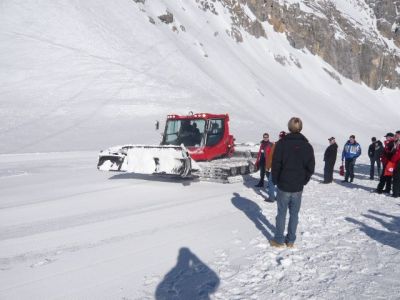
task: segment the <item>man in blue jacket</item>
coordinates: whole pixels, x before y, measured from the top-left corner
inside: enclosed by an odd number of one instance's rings
[[[354,168],[356,160],[361,154],[361,148],[360,144],[356,142],[355,137],[354,135],[351,135],[348,140],[344,146],[342,154],[342,164],[344,160],[345,166],[345,178],[342,182],[349,182],[349,178],[352,183],[354,179]]]

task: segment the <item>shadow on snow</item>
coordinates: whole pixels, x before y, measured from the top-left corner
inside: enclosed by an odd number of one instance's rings
[[[237,193],[233,193],[234,197],[232,197],[231,201],[234,206],[240,210],[244,212],[244,213],[255,225],[268,240],[272,240],[272,236],[271,232],[273,233],[275,232],[275,228],[267,219],[262,213],[262,211],[258,204],[246,198],[242,197]]]
[[[387,230],[376,229],[364,223],[349,217],[345,218],[347,221],[360,226],[359,229],[371,238],[383,244],[400,250],[400,216],[391,215],[383,213],[373,210],[368,210],[369,214],[363,214],[364,217],[368,218],[377,222]],[[389,222],[383,218],[390,219]]]
[[[216,273],[205,264],[194,254],[187,248],[183,247],[179,251],[176,265],[165,275],[162,281],[156,288],[155,297],[156,300],[175,300],[198,299],[205,300],[210,299],[210,294],[215,293],[220,283],[220,280]]]
[[[352,183],[346,182],[342,182],[342,179],[333,179],[333,182],[344,187],[352,189],[361,189],[371,193],[377,189],[373,187],[364,186],[354,182]],[[315,172],[313,175],[312,180],[319,182],[323,182],[324,175],[321,173]],[[316,177],[314,176],[322,178],[322,180],[319,180],[313,177]],[[357,176],[354,177],[357,179]]]
[[[148,181],[159,182],[177,183],[181,184],[185,186],[191,185],[193,183],[199,182],[199,180],[200,179],[191,177],[183,178],[179,176],[175,175],[171,175],[151,174],[147,174],[127,173],[119,173],[109,178],[109,180],[122,179],[135,179]]]

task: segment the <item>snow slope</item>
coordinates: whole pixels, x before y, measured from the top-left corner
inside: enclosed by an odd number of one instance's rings
[[[334,135],[341,146],[349,134],[356,134],[365,150],[371,135],[381,136],[388,131],[397,129],[399,90],[373,90],[340,77],[341,85],[322,69],[332,70],[329,65],[306,52],[292,49],[284,37],[265,24],[268,39],[256,39],[243,32],[244,42],[237,44],[225,32],[231,23],[228,11],[217,5],[218,16],[198,8],[195,1],[147,1],[143,4],[132,1],[6,1],[0,1],[0,204],[0,299],[200,299],[395,299],[399,296],[400,230],[399,200],[371,193],[377,182],[368,180],[368,159],[364,156],[358,161],[356,181],[353,185],[342,185],[337,174],[333,185],[321,185],[322,157],[327,138]],[[154,121],[163,119],[168,112],[185,113],[190,110],[231,114],[231,128],[239,141],[257,141],[263,131],[270,131],[272,138],[285,127],[289,117],[296,115],[304,119],[304,132],[317,151],[317,172],[305,190],[298,231],[297,248],[279,250],[268,247],[268,239],[273,235],[276,204],[265,203],[261,194],[253,188],[257,175],[242,182],[228,185],[127,174],[103,173],[95,169],[98,151],[114,144],[135,143],[157,143],[160,134],[154,130]],[[174,24],[165,25],[156,17],[167,9],[174,14]]]

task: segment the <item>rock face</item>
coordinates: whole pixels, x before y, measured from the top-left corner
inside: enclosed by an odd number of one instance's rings
[[[166,14],[158,16],[158,17],[163,23],[168,24],[173,23],[174,19],[173,14],[169,12],[166,12]]]
[[[382,87],[395,88],[400,87],[400,0],[285,0],[220,0],[223,6],[229,9],[232,14],[232,27],[231,34],[238,43],[242,41],[239,28],[242,28],[257,37],[266,37],[260,22],[268,21],[276,31],[285,33],[292,46],[296,48],[306,48],[312,53],[321,57],[338,71],[342,75],[356,82],[362,82],[375,90]],[[257,20],[251,20],[243,7],[247,5]]]
[[[359,83],[363,83],[373,89],[378,89],[384,87],[395,89],[400,87],[400,0],[194,0],[200,10],[219,16],[222,7],[224,14],[228,11],[231,21],[230,27],[225,30],[230,37],[239,43],[244,41],[243,35],[244,31],[258,38],[268,38],[263,23],[269,22],[277,32],[284,33],[292,46],[298,49],[308,49],[311,53],[319,56],[328,63],[339,73],[345,77]],[[175,21],[173,14],[168,12],[158,17],[164,24],[171,24]],[[287,58],[277,56],[276,61],[282,64],[288,63]],[[171,29],[177,32],[179,28],[174,25]],[[145,0],[133,0],[144,4]],[[151,23],[155,24],[154,19],[148,19]],[[336,80],[340,83],[340,78],[332,77]],[[184,28],[180,27],[182,32],[186,32]],[[295,65],[301,65],[298,61]]]

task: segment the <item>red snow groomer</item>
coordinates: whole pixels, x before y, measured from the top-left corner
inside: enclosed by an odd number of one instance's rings
[[[235,151],[234,137],[229,133],[229,114],[191,113],[187,115],[178,115],[174,114],[168,115],[162,140],[160,145],[128,145],[115,147],[100,152],[98,166],[99,170],[121,171],[145,174],[161,174],[178,175],[182,177],[194,176],[215,181],[228,182],[236,175],[244,175],[254,171],[254,151],[249,148],[245,148],[239,151]]]

